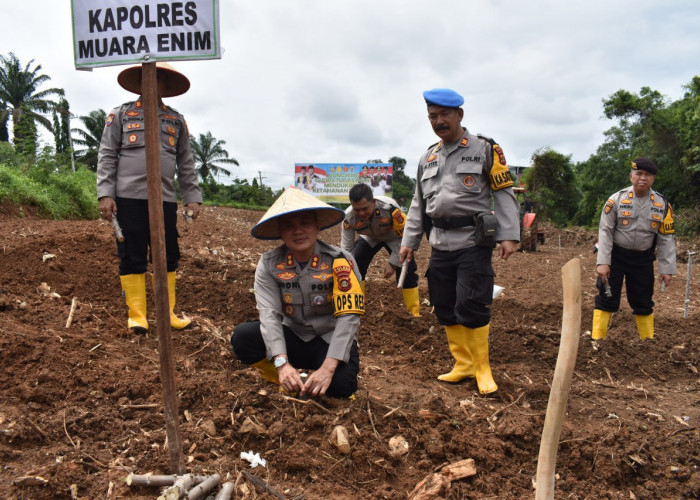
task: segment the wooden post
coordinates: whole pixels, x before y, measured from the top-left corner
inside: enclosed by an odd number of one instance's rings
[[[146,153],[149,218],[152,262],[155,276],[155,294],[157,329],[159,337],[160,370],[163,388],[166,431],[172,474],[184,474],[185,468],[179,426],[177,395],[174,373],[173,352],[169,314],[169,305],[166,262],[160,156],[160,123],[158,113],[159,102],[157,88],[156,63],[142,63],[142,80],[141,84],[146,134]]]
[[[536,478],[536,500],[554,500],[554,482],[557,453],[562,421],[566,411],[571,380],[577,356],[581,319],[581,293],[580,260],[576,258],[569,261],[562,269],[563,291],[563,303],[562,332],[559,351],[554,373],[543,429],[538,459]]]

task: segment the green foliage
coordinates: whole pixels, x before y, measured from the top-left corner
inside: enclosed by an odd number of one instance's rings
[[[74,135],[73,140],[74,145],[83,147],[83,149],[76,149],[75,154],[77,159],[86,165],[89,170],[96,172],[97,168],[99,146],[107,118],[107,114],[104,110],[100,109],[91,111],[86,115],[79,117],[85,129],[77,128],[71,129],[71,133]]]
[[[675,211],[674,212],[674,224],[677,237],[678,236],[687,236],[685,237],[694,236],[700,234],[700,205]]]
[[[401,207],[405,207],[407,209],[409,207],[415,192],[415,181],[411,178],[407,176],[405,172],[406,160],[397,156],[393,156],[389,160],[393,167],[393,176],[392,183],[393,197]]]
[[[13,129],[14,137],[14,144],[18,153],[27,157],[31,158],[35,157],[38,144],[38,137],[36,125],[31,116],[27,113],[22,113],[19,118]]]
[[[579,195],[577,190],[571,158],[548,148],[534,152],[532,157],[533,167],[528,171],[526,181],[539,217],[550,221],[560,227],[566,226],[572,219],[576,211]]]
[[[12,149],[9,144],[0,145],[0,202],[35,207],[42,217],[57,219],[74,219],[97,218],[99,211],[96,195],[96,179],[95,174],[85,169],[80,169],[76,172],[72,172],[69,163],[59,162],[49,149],[42,151],[34,164],[28,161]]]
[[[246,179],[234,179],[232,184],[228,185],[217,183],[211,179],[208,179],[199,184],[202,191],[204,199],[207,204],[212,204],[226,206],[231,206],[239,208],[262,209],[269,207],[279,195],[282,191],[273,192],[271,188],[267,186],[259,186],[256,179],[250,185]]]
[[[70,127],[69,118],[71,114],[69,104],[65,98],[60,98],[58,105],[53,111],[53,130],[55,142],[55,149],[57,153],[70,152],[70,146],[69,129]]]
[[[42,124],[48,131],[53,132],[51,121],[44,115],[49,113],[57,107],[58,103],[50,99],[51,96],[64,96],[64,89],[54,88],[39,90],[40,85],[50,80],[50,76],[39,74],[41,64],[32,68],[33,59],[23,68],[19,60],[11,51],[8,56],[0,55],[0,101],[7,107],[0,111],[0,122],[4,121],[9,113],[12,117],[13,125],[13,134],[17,134],[16,130],[23,115],[28,115],[27,120]]]
[[[217,164],[220,163],[240,165],[235,158],[229,158],[229,154],[223,147],[226,141],[217,139],[212,136],[211,131],[206,134],[200,134],[198,139],[190,136],[190,142],[196,166],[197,173],[203,181],[214,180],[215,176],[222,173],[228,177],[231,171]]]

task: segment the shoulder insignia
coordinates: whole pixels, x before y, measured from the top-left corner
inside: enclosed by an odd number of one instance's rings
[[[294,259],[291,253],[288,253],[286,257],[286,262],[287,266],[291,266],[294,265]]]
[[[397,209],[393,212],[393,218],[396,222],[400,224],[404,222],[405,218],[401,210]]]
[[[500,162],[504,165],[508,165],[507,164],[502,148],[498,145],[494,145],[494,150],[497,154]]]
[[[137,108],[141,108],[142,106],[142,102],[139,100],[135,102],[135,107]]]
[[[349,230],[350,229],[350,225],[348,221],[346,219],[343,223],[343,226],[345,230]]]
[[[313,255],[309,267],[312,269],[316,269],[319,267],[320,257],[317,255]]]
[[[112,124],[115,117],[115,115],[114,113],[110,113],[107,118],[106,121],[106,126],[110,126]]]
[[[469,143],[468,138],[464,137],[460,140],[460,146],[462,147],[466,147],[468,144]]]
[[[675,234],[675,226],[673,216],[673,210],[670,203],[668,203],[668,208],[665,216],[661,226],[659,232],[663,234]]]
[[[634,196],[633,190],[632,192],[631,190],[628,194],[628,198],[633,198]]]
[[[437,143],[435,143],[431,145],[427,148],[425,149],[428,150],[429,150],[435,147],[441,143],[439,142]]]

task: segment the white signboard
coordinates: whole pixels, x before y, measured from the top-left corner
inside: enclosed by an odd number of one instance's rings
[[[220,45],[218,0],[195,0],[185,1],[155,0],[72,0],[72,11],[75,66],[79,69],[114,65],[173,60],[217,59],[221,57]]]

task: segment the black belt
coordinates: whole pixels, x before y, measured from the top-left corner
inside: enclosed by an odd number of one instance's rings
[[[452,229],[475,226],[475,220],[473,214],[468,216],[453,217],[441,218],[431,218],[432,224],[434,227],[447,230]]]

